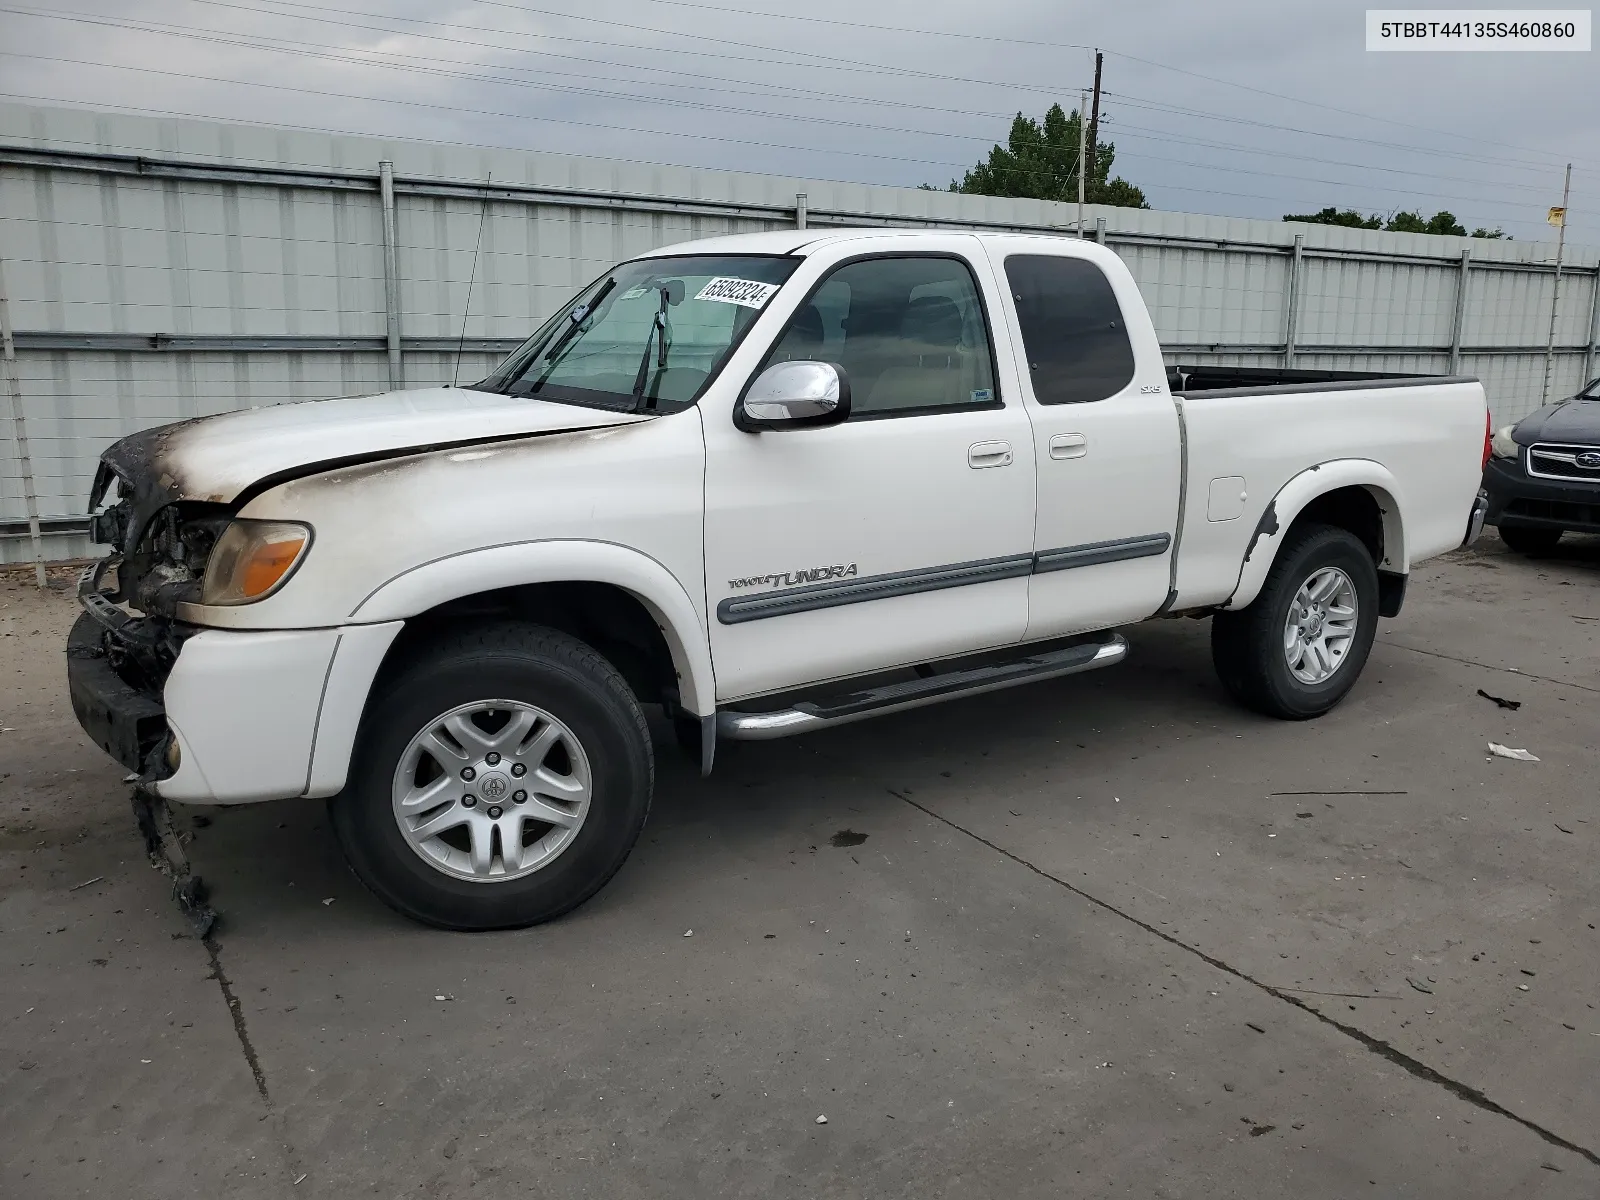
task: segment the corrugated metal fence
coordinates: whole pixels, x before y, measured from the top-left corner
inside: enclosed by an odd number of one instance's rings
[[[884,225],[1074,233],[1076,209],[1069,205],[697,170],[565,156],[0,105],[0,250],[10,302],[32,472],[50,557],[83,555],[82,510],[97,456],[117,436],[149,425],[245,407],[479,378],[564,299],[611,264],[657,246],[693,238],[794,226]],[[1137,277],[1171,361],[1478,374],[1499,420],[1515,419],[1541,405],[1554,286],[1553,246],[1374,232],[1091,206],[1084,231],[1118,251]],[[1600,320],[1595,249],[1568,246],[1560,287],[1548,395],[1568,395],[1593,374]],[[0,562],[27,560],[25,485],[18,448],[9,430],[0,460]]]

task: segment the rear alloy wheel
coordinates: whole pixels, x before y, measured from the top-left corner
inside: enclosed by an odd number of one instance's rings
[[[1539,556],[1547,554],[1554,550],[1562,537],[1564,531],[1558,528],[1529,526],[1503,525],[1498,528],[1501,539],[1511,550],[1524,555]]]
[[[637,699],[617,671],[593,649],[558,631],[533,625],[507,623],[456,631],[437,642],[376,688],[363,723],[346,790],[331,802],[332,823],[355,874],[382,900],[407,916],[438,927],[463,930],[517,928],[553,919],[589,899],[621,867],[645,822],[653,783],[653,759],[647,725]]]
[[[1242,704],[1266,715],[1295,720],[1318,717],[1338,704],[1355,684],[1371,649],[1378,615],[1378,583],[1375,565],[1365,545],[1346,529],[1324,525],[1308,525],[1294,530],[1281,548],[1257,598],[1243,610],[1217,613],[1212,620],[1212,660],[1225,687]]]

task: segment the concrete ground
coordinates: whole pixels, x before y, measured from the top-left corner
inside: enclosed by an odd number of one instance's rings
[[[345,869],[316,802],[208,812],[191,851],[225,918],[210,945],[192,939],[135,836],[119,770],[80,735],[64,695],[62,648],[73,605],[17,575],[0,590],[0,1195],[11,1197],[685,1196],[1592,1197],[1600,1193],[1600,822],[1595,714],[1600,703],[1600,545],[1580,545],[1537,564],[1508,555],[1491,532],[1481,546],[1420,568],[1403,618],[1384,624],[1364,679],[1345,705],[1317,723],[1272,723],[1232,707],[1210,673],[1205,623],[1179,620],[1138,628],[1124,667],[725,754],[708,782],[666,751],[652,821],[631,860],[601,896],[562,922],[523,932],[464,937],[416,927],[377,904]],[[1537,764],[1488,757],[1489,740],[1532,750]]]

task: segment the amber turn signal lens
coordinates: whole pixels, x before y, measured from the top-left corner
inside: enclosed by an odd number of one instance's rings
[[[213,549],[202,588],[202,603],[220,605],[249,603],[268,596],[285,581],[303,556],[311,540],[311,529],[299,523],[237,519],[226,528]]]

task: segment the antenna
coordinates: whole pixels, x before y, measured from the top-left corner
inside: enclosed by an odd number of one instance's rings
[[[464,346],[472,293],[475,282],[476,269],[490,197],[490,186],[492,182],[492,171],[486,177],[479,224],[474,249],[461,329],[452,377],[452,387],[456,386],[458,382],[460,364]]]

